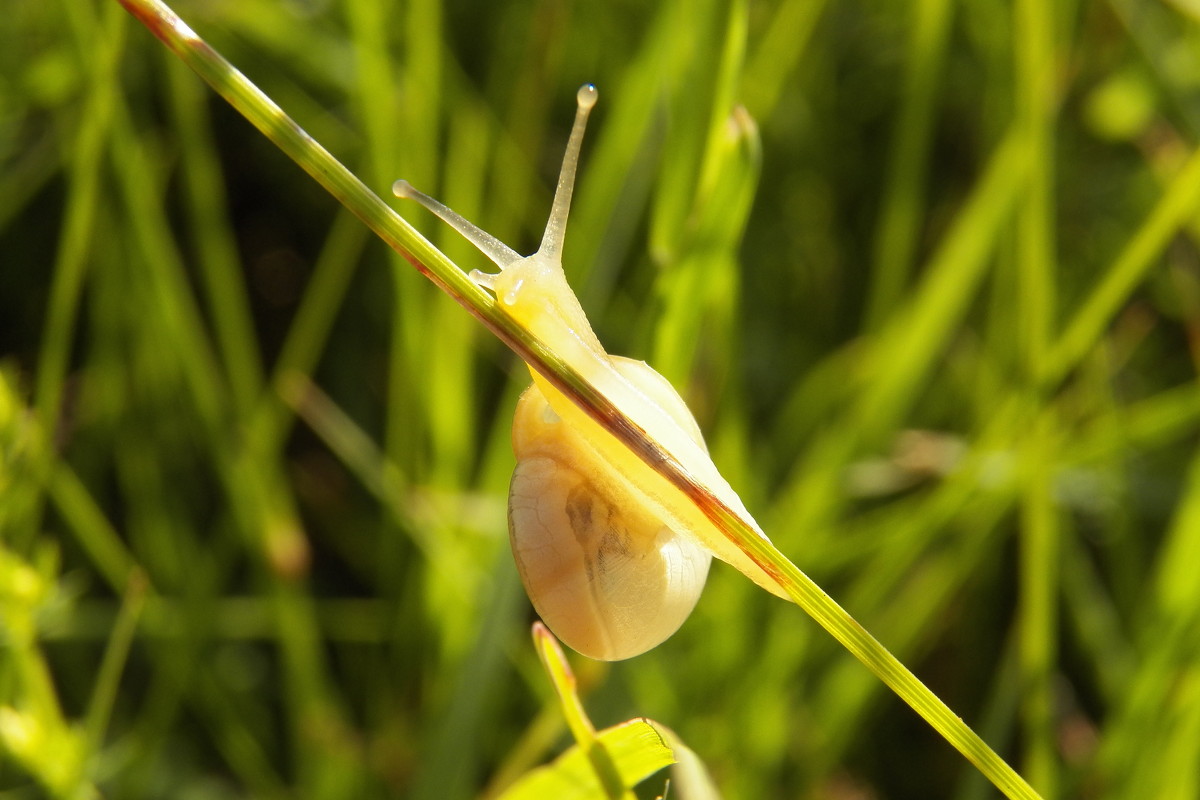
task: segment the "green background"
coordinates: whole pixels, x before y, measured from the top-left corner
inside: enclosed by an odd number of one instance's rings
[[[1200,386],[1200,225],[1200,9],[1192,2],[977,0],[602,3],[345,0],[189,0],[175,10],[381,196],[403,176],[523,253],[537,246],[580,83],[599,86],[563,259],[569,279],[610,351],[648,360],[688,398],[720,467],[776,544],[918,674],[1047,797],[1195,797],[1200,795]],[[564,727],[528,637],[531,614],[508,553],[505,517],[511,411],[528,373],[466,313],[376,240],[111,0],[9,0],[0,24],[0,780],[7,797],[170,797],[473,797],[493,791],[566,746]],[[717,564],[694,616],[658,650],[619,665],[575,660],[589,713],[599,726],[642,715],[667,723],[700,755],[727,797],[988,797],[991,791],[967,763],[801,612]],[[465,269],[486,265],[472,248],[414,204],[400,211]]]

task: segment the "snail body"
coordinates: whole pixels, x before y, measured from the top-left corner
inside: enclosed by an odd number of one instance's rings
[[[509,492],[509,537],[520,576],[535,609],[558,638],[583,655],[604,660],[626,659],[653,648],[674,633],[692,611],[700,595],[714,554],[741,570],[762,587],[783,597],[773,578],[714,528],[700,509],[532,368],[533,383],[520,398],[513,425],[513,444],[517,462]],[[752,522],[743,504],[713,464],[693,415],[669,383],[645,363],[609,355],[600,345],[562,270],[560,257],[585,121],[596,100],[596,88],[586,84],[577,94],[577,112],[546,231],[538,251],[525,258],[441,204],[398,180],[393,188],[397,196],[415,199],[453,226],[501,268],[498,274],[471,272],[471,278],[494,294],[502,309],[569,364],[732,510]]]

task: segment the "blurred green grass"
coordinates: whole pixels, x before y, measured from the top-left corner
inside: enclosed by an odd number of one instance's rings
[[[708,435],[717,462],[774,540],[1049,797],[1200,797],[1200,702],[1196,701],[1200,544],[1199,361],[1200,19],[1187,4],[918,1],[903,7],[844,2],[601,4],[229,0],[175,6],[187,21],[380,194],[402,175],[523,252],[539,240],[578,84],[592,80],[603,92],[585,149],[564,263],[600,337],[613,352],[649,359],[685,393]],[[16,3],[0,24],[0,633],[0,787],[14,797],[82,797],[91,783],[109,797],[473,797],[549,758],[566,739],[527,636],[530,614],[511,564],[504,527],[511,410],[526,374],[476,323],[368,234],[112,2]],[[576,663],[598,726],[644,714],[669,724],[701,755],[728,797],[983,797],[989,791],[966,763],[800,613],[718,566],[693,618],[664,646],[627,664]],[[405,208],[403,213],[464,267],[482,260],[445,227]]]

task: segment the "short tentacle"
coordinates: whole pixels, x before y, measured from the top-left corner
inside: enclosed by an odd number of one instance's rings
[[[467,220],[440,202],[414,188],[408,181],[401,179],[393,183],[393,192],[397,197],[415,200],[449,224],[476,247],[502,270],[522,257],[498,239]],[[477,280],[482,285],[486,285],[483,281]]]

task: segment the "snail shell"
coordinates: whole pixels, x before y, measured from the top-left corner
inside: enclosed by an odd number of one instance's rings
[[[562,422],[535,383],[521,397],[513,423],[513,444],[517,459],[509,494],[509,529],[513,555],[529,597],[541,618],[562,641],[584,655],[601,660],[625,659],[646,652],[673,634],[691,613],[704,587],[712,554],[690,535],[673,531],[647,510],[643,497],[576,430]],[[655,400],[703,447],[703,439],[686,405],[666,381],[643,362],[611,356],[617,371]]]

